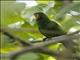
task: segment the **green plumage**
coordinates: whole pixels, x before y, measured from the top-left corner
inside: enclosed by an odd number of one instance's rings
[[[67,32],[65,32],[59,24],[53,21],[49,20],[48,16],[47,16],[43,13],[41,12],[37,12],[39,13],[35,13],[34,15],[36,18],[37,23],[39,28],[39,30],[41,33],[42,34],[47,37],[43,39],[43,42],[44,40],[45,42],[46,38],[49,38],[62,35],[67,34]],[[69,42],[69,39],[68,41],[64,41],[60,42],[67,48],[70,49],[73,48],[73,44],[74,44],[71,39]],[[73,50],[74,49],[72,49],[72,50]]]
[[[34,15],[36,18],[37,23],[39,28],[39,30],[41,33],[42,34],[48,38],[49,38],[62,35],[66,34],[66,32],[62,31],[64,30],[60,28],[62,27],[58,26],[60,25],[53,21],[50,21],[48,17],[43,13],[41,12],[37,12],[39,13],[35,13]]]

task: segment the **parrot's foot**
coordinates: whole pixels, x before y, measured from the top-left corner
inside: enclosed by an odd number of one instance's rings
[[[45,41],[49,38],[44,38],[43,41]]]
[[[47,41],[52,38],[44,38],[43,41]]]

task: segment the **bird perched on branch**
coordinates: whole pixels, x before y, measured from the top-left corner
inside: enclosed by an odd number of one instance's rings
[[[50,20],[49,19],[47,15],[41,12],[36,12],[38,13],[34,13],[34,15],[38,25],[40,33],[44,35],[45,36],[47,37],[45,38],[49,38],[62,35],[66,34],[67,33],[63,31],[63,30],[58,23],[55,22]]]
[[[67,34],[67,32],[63,30],[63,28],[59,25],[61,24],[56,23],[58,22],[52,21],[50,20],[47,15],[41,12],[36,12],[38,13],[34,13],[35,18],[37,22],[40,33],[44,35],[45,36],[47,37],[42,40],[45,41],[46,41],[47,38],[50,38],[62,35]],[[74,51],[73,46],[74,44],[72,40],[68,41],[70,40],[66,41],[59,42],[61,43],[67,48],[72,50],[72,52],[74,52],[73,49]]]

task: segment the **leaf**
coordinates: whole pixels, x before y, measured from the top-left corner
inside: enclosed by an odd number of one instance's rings
[[[7,26],[9,24],[14,23],[18,21],[22,21],[23,19],[20,15],[21,11],[24,9],[25,5],[22,3],[17,3],[14,1],[1,1],[1,25],[3,26]],[[16,7],[15,8],[15,6],[16,6]]]
[[[75,7],[77,11],[78,10],[80,9],[76,6],[80,6],[80,2],[76,2],[78,3],[67,4],[69,5],[63,6],[65,7],[61,9],[56,15],[55,20],[59,20],[61,18],[65,16],[65,14],[72,10],[75,10]]]
[[[28,53],[24,54],[18,57],[17,60],[38,60],[39,58],[38,54],[32,53]]]
[[[23,31],[24,31],[30,36],[34,39],[37,39],[43,37],[43,35],[39,32],[37,24],[36,24],[32,26],[27,22],[25,22],[22,26]]]
[[[26,19],[26,17],[29,18],[36,12],[42,12],[44,7],[47,5],[44,4],[37,4],[39,5],[29,8],[27,8],[25,9],[23,14],[22,14]]]
[[[0,49],[1,49],[0,53],[8,53],[12,51],[19,50],[19,46],[17,45],[15,45],[15,43],[19,44],[15,41],[12,43],[13,40],[9,38],[9,37],[2,34],[1,35],[1,44]]]
[[[76,26],[80,25],[80,24],[77,23],[77,19],[72,16],[68,15],[66,15],[61,23],[65,31],[69,31],[69,29],[75,26]],[[79,27],[78,26],[78,28],[79,28]]]

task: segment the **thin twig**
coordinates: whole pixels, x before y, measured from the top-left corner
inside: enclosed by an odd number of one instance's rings
[[[26,40],[24,40],[19,37],[13,35],[8,31],[4,28],[1,28],[0,31],[2,33],[15,41],[16,40],[17,40],[24,46],[30,46],[30,43],[26,42],[24,41]]]

